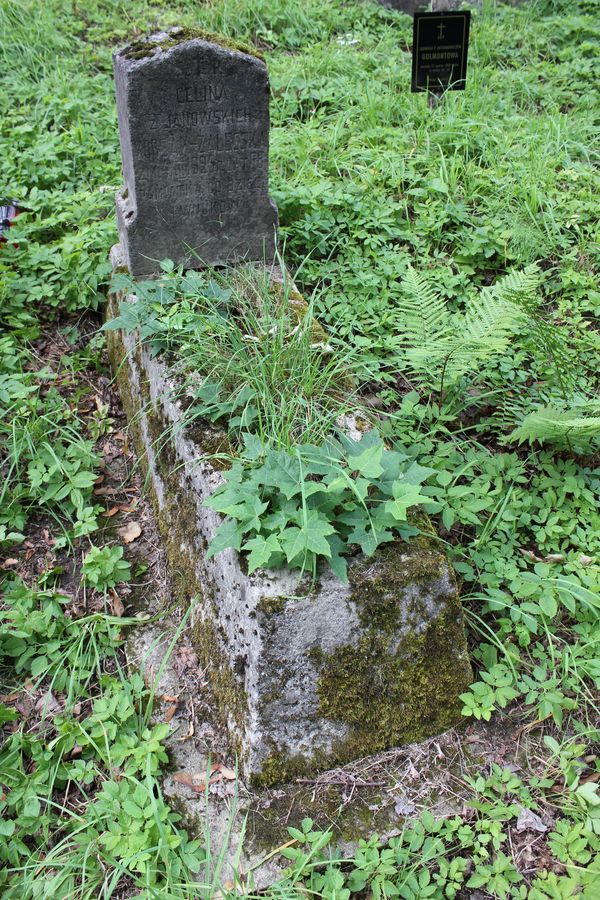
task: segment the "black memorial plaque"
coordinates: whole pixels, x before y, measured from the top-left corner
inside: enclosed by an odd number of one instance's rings
[[[411,92],[430,91],[439,94],[446,90],[464,90],[466,85],[466,76],[470,18],[470,11],[414,13],[413,40],[412,75]]]

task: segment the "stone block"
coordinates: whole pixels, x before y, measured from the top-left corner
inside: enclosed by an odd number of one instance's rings
[[[378,0],[383,6],[412,15],[416,12],[443,11],[454,11],[463,8],[481,8],[481,0]]]
[[[197,598],[190,622],[194,646],[211,685],[218,714],[239,759],[242,776],[255,786],[282,782],[442,732],[460,721],[460,695],[472,681],[459,598],[453,575],[424,519],[423,534],[407,543],[399,540],[382,546],[371,558],[358,555],[349,561],[349,584],[342,584],[330,570],[324,570],[314,585],[308,576],[284,570],[247,573],[244,560],[231,548],[208,560],[205,553],[221,517],[202,503],[223,480],[217,464],[209,457],[226,438],[209,427],[186,428],[180,392],[162,358],[152,358],[132,335],[108,332],[110,353],[139,454],[144,464],[172,571],[179,576],[188,596]]]
[[[158,262],[166,258],[189,267],[226,264],[242,260],[271,261],[275,251],[277,211],[268,194],[269,84],[266,64],[247,48],[208,36],[194,36],[181,28],[148,37],[116,52],[113,59],[122,160],[125,187],[117,196],[117,219],[126,265],[134,275],[151,275],[159,270]]]

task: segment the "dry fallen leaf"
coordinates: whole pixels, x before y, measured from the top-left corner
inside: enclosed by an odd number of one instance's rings
[[[405,816],[410,815],[416,811],[416,805],[402,796],[397,798],[395,804],[394,808],[395,812],[398,816]]]
[[[191,775],[185,772],[181,771],[182,772],[177,772],[172,775],[172,779],[176,782],[184,785],[196,790],[196,785]]]
[[[173,703],[178,702],[179,698],[179,695],[161,694],[156,697],[163,701]]]
[[[15,700],[20,696],[20,692],[18,691],[9,694],[0,694],[0,702],[5,703],[11,702]]]
[[[527,831],[535,831],[541,833],[548,831],[548,826],[544,824],[540,816],[535,813],[530,809],[522,808],[517,820],[516,829],[518,832]]]
[[[177,710],[177,704],[174,704],[168,708],[165,713],[164,720],[167,723],[171,721]]]
[[[522,548],[518,548],[520,553],[527,558],[533,561],[538,562],[542,561],[541,557],[537,556],[533,551]]]
[[[552,553],[554,554],[549,554],[544,557],[543,561],[547,563],[556,562],[564,562],[565,558],[564,554],[556,553]]]
[[[195,732],[193,721],[189,719],[188,733],[185,735],[177,739],[180,743],[187,740],[194,736]]]
[[[40,697],[35,704],[35,710],[44,714],[55,714],[62,711],[62,707],[50,690],[48,692]]]
[[[224,779],[231,780],[235,780],[236,776],[235,771],[221,764],[216,764],[218,765],[213,766],[213,770],[217,770]]]
[[[581,779],[580,784],[593,783],[597,783],[600,779],[600,772],[595,772],[590,775],[586,777]]]
[[[111,517],[115,515],[120,511],[120,507],[118,506],[114,506],[104,512],[105,517]]]
[[[126,544],[130,543],[137,539],[142,534],[142,529],[138,521],[132,521],[123,527],[118,529],[118,533]]]
[[[125,609],[123,604],[119,596],[113,589],[110,593],[111,594],[112,606],[113,614],[117,617],[121,617],[124,615]]]
[[[8,569],[9,567],[17,565],[19,561],[17,558],[8,558],[1,564],[0,568],[4,569]]]
[[[206,773],[197,773],[191,774],[184,771],[173,773],[173,780],[186,786],[198,793],[204,792],[206,788]],[[215,778],[210,778],[208,784],[210,785],[221,779],[220,774]],[[212,765],[210,772],[212,774],[218,766]]]
[[[594,559],[594,558],[584,554],[579,555],[579,564],[584,567],[589,565],[593,563]]]

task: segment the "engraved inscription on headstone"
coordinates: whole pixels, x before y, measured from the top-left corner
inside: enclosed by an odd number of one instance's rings
[[[415,13],[413,26],[412,91],[432,91],[438,93],[448,90],[465,90],[470,19],[470,11],[448,12],[440,12],[433,13]]]
[[[129,270],[136,275],[154,274],[159,268],[158,261],[167,258],[190,267],[225,264],[243,260],[272,261],[275,250],[277,211],[268,194],[269,86],[266,64],[256,56],[196,37],[177,42],[173,33],[161,33],[113,55],[118,115],[125,187],[117,196],[117,214],[121,243]]]

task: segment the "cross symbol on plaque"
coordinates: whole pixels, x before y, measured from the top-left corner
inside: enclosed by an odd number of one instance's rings
[[[445,28],[445,24],[443,22],[439,22],[441,23],[437,26],[438,30],[438,34],[437,35],[438,39],[443,39],[444,35]]]

